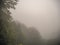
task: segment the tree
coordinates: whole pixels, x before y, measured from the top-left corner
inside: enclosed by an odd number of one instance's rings
[[[30,37],[29,40],[30,44],[33,45],[41,45],[41,40],[42,42],[41,38],[42,40],[40,33],[39,31],[38,33],[38,30],[36,28],[32,27],[29,28],[29,34],[30,32],[29,37]]]
[[[38,30],[36,28],[32,27],[28,28],[24,25],[22,25],[22,32],[24,36],[25,37],[23,41],[23,45],[41,45],[42,38],[41,37],[40,32],[38,32]]]
[[[8,36],[8,32],[10,29],[9,30],[9,25],[11,21],[12,17],[10,16],[11,12],[8,10],[11,8],[15,9],[15,5],[17,4],[17,0],[0,0],[0,45],[7,45],[8,43],[8,39],[9,41]]]
[[[24,36],[22,32],[22,28],[21,30],[22,26],[22,24],[17,21],[12,21],[10,24],[10,29],[8,34],[9,36],[8,35],[9,38],[7,39],[10,39],[9,44],[15,45],[18,44],[16,45],[23,44]]]
[[[22,44],[23,42],[24,37],[22,31],[21,26],[22,24],[17,21],[18,22],[15,22],[14,26],[13,24],[15,31],[14,29],[15,33],[15,38],[16,36],[15,40],[16,38],[16,43],[18,44]]]

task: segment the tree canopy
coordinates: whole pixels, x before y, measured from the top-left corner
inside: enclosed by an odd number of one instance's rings
[[[8,10],[11,8],[15,9],[15,5],[17,4],[17,0],[0,0],[0,45],[7,45],[8,43],[9,38],[8,40],[8,35],[10,28],[10,24],[12,17],[10,16],[11,12]]]

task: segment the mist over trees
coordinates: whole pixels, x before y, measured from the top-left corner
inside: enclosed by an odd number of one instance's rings
[[[26,25],[21,23],[17,21],[14,21],[11,15],[9,14],[11,14],[10,9],[15,9],[15,5],[16,5],[18,0],[0,0],[0,45],[60,45],[60,42],[56,39],[58,38],[54,39],[44,40],[41,35],[39,31],[34,27],[28,27],[30,28],[26,27]],[[59,37],[58,39],[60,39]]]
[[[11,31],[10,33],[11,29],[10,25],[12,18],[10,15],[12,13],[8,10],[11,8],[15,9],[15,7],[13,7],[17,4],[17,0],[0,0],[0,45],[8,45],[12,38]]]
[[[19,23],[15,23],[17,24],[13,24],[17,27],[15,29],[16,37],[16,42],[17,44],[28,45],[40,45],[42,40],[41,36],[37,29],[33,27],[28,28],[23,24]]]

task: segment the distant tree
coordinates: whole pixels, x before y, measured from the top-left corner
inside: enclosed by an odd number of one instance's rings
[[[40,34],[40,32],[37,32],[39,31],[35,28],[33,27],[27,28],[24,24],[22,27],[23,34],[25,37],[23,44],[24,45],[41,45],[42,38]]]
[[[10,30],[11,32],[9,36],[12,36],[12,40],[10,41],[11,43],[14,42],[14,44],[20,45],[18,44],[23,44],[24,36],[22,32],[22,28],[21,30],[22,26],[22,24],[17,21],[13,21],[12,23],[11,21],[11,26]],[[13,39],[14,39],[14,40],[13,41]]]
[[[56,39],[50,39],[47,41],[47,45],[58,45],[57,42],[59,41]]]
[[[24,36],[22,32],[21,25],[22,24],[18,22],[17,21],[15,26],[16,28],[15,27],[16,38],[17,44],[22,44],[23,42]]]
[[[29,37],[30,37],[29,40],[30,44],[35,45],[41,45],[42,38],[40,34],[40,32],[38,32],[38,30],[36,28],[32,27],[29,28],[29,34],[30,32]]]

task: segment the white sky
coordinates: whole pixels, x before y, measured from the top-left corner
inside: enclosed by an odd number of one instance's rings
[[[51,37],[49,36],[56,36],[55,32],[56,33],[58,29],[58,15],[57,10],[58,12],[57,8],[58,10],[57,5],[53,0],[19,0],[21,1],[17,3],[19,4],[17,5],[15,10],[11,10],[12,12],[12,14],[13,18],[21,22],[22,23],[23,23],[28,27],[34,26],[35,27],[39,30],[43,37],[46,38],[46,37],[49,38]],[[52,34],[53,35],[51,35],[51,34]]]

